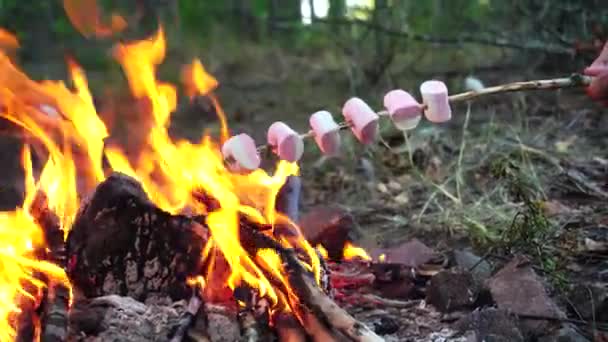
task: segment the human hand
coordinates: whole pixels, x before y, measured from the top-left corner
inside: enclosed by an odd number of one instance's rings
[[[608,107],[608,42],[607,42],[600,54],[592,64],[584,70],[584,74],[595,78],[587,89],[587,93],[590,98]]]

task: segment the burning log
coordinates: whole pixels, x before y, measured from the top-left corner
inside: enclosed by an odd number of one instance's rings
[[[91,198],[82,205],[67,239],[67,251],[69,259],[68,274],[74,286],[80,289],[87,298],[113,294],[132,297],[143,302],[149,297],[168,295],[172,300],[189,299],[193,289],[186,283],[188,278],[201,274],[201,259],[202,251],[209,237],[206,229],[186,216],[172,215],[161,210],[151,203],[140,184],[130,177],[117,173],[110,176],[98,186]]]
[[[68,273],[76,287],[88,298],[114,294],[131,297],[144,302],[149,297],[168,295],[172,300],[189,299],[188,309],[173,331],[170,341],[181,341],[187,334],[202,306],[202,301],[187,280],[203,274],[202,255],[209,235],[204,216],[193,218],[180,215],[171,215],[159,209],[150,202],[143,189],[134,179],[121,174],[113,174],[98,186],[94,194],[83,205],[68,236],[67,252],[69,257]],[[317,283],[311,271],[305,268],[301,251],[284,247],[278,238],[268,234],[268,227],[241,217],[239,228],[240,243],[253,260],[260,249],[270,249],[276,252],[287,272],[287,285],[271,274],[265,274],[273,285],[283,293],[293,292],[304,315],[304,329],[313,331],[312,335],[343,335],[353,341],[383,341],[377,335],[338,306],[326,293],[330,290],[321,288]],[[243,341],[253,341],[266,340],[269,323],[270,302],[244,283],[233,291],[233,298],[239,302],[239,321]],[[302,329],[291,327],[279,333],[286,339],[298,341],[304,334]],[[275,227],[274,234],[282,234],[281,238],[290,239],[289,230]],[[327,266],[321,267],[323,283],[329,286]],[[200,198],[210,200],[211,196],[204,196]]]
[[[270,304],[267,299],[259,296],[256,290],[247,286],[241,286],[234,290],[234,296],[236,300],[238,309],[237,317],[241,332],[241,342],[248,342],[265,341],[270,339],[269,323],[270,325]]]
[[[263,234],[250,225],[245,224],[241,224],[240,229],[240,234],[241,242],[248,252],[253,254],[257,248],[268,248],[272,249],[278,253],[284,263],[289,275],[289,283],[296,294],[302,306],[311,314],[316,318],[330,331],[334,330],[346,336],[349,340],[358,342],[377,341],[384,341],[366,326],[352,317],[351,315],[337,305],[328,295],[324,293],[307,270],[303,266],[293,249],[288,249],[284,247],[278,242],[267,235]]]
[[[67,340],[69,319],[68,318],[70,295],[70,289],[63,284],[43,276],[47,284],[47,288],[39,311],[41,311],[41,320],[40,324],[41,328],[40,337],[42,341],[54,341],[61,342]],[[42,227],[45,238],[47,242],[49,251],[45,254],[45,259],[63,268],[66,266],[66,254],[64,240],[64,233],[60,225],[58,217],[52,212],[48,206],[47,197],[43,192],[39,191],[36,195],[30,209],[30,212],[39,226]]]

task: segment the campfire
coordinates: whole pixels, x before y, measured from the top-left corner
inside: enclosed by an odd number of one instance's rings
[[[221,137],[217,141],[206,135],[197,143],[170,139],[168,132],[170,118],[177,105],[177,87],[156,79],[156,69],[165,57],[165,36],[161,25],[154,36],[144,40],[116,45],[112,55],[121,66],[137,103],[147,110],[151,124],[147,129],[145,142],[136,155],[129,155],[123,146],[107,141],[110,133],[98,114],[84,72],[74,60],[68,60],[70,82],[34,81],[17,68],[6,54],[0,54],[2,117],[19,127],[26,137],[22,160],[25,176],[25,201],[17,210],[0,214],[1,291],[0,320],[0,340],[66,340],[68,314],[73,300],[110,295],[129,296],[141,302],[155,296],[188,301],[188,308],[169,338],[180,341],[209,302],[235,309],[243,334],[250,341],[263,339],[272,330],[285,341],[298,341],[312,335],[317,340],[340,336],[359,341],[381,340],[378,336],[339,307],[331,298],[328,269],[323,256],[327,252],[321,245],[312,247],[289,217],[275,209],[277,195],[288,177],[299,174],[296,162],[280,160],[272,175],[256,167],[254,171],[234,168],[239,156],[235,151],[231,162],[227,161],[221,147],[231,137],[223,113],[212,91],[218,84],[197,59],[183,68],[182,76],[184,92],[190,96],[207,95],[213,100],[222,125]],[[344,256],[368,258],[364,251],[348,243]],[[46,162],[39,171],[33,167],[33,156]]]

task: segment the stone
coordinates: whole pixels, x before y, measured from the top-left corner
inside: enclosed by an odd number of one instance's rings
[[[506,310],[518,315],[527,315],[549,317],[559,319],[567,317],[564,313],[547,294],[545,287],[540,277],[534,272],[529,261],[525,258],[521,256],[516,256],[490,279],[486,282],[494,301],[500,309]],[[525,320],[524,323],[528,333],[537,336],[548,330],[553,322],[545,321],[536,319],[534,320]]]
[[[464,249],[462,250],[454,250],[452,254],[453,260],[457,267],[465,271],[469,271],[477,282],[482,283],[490,277],[492,272],[492,267],[488,261],[484,260],[469,250]]]
[[[353,216],[346,210],[333,206],[319,206],[313,208],[300,217],[299,225],[303,235],[313,247],[320,244],[327,250],[329,258],[333,260],[341,260],[344,246],[347,241],[351,240],[350,237],[355,224]]]
[[[441,271],[431,278],[427,291],[427,301],[439,310],[443,312],[449,312],[464,309],[473,306],[477,299],[479,292],[479,287],[470,273],[461,271]]]
[[[524,338],[523,334],[518,325],[517,319],[506,311],[495,308],[483,308],[472,312],[455,323],[455,329],[463,333],[469,332],[468,336],[470,336],[469,340],[474,341],[486,341],[523,342]]]
[[[374,260],[381,260],[381,262],[393,264],[397,264],[408,267],[416,268],[432,260],[437,255],[434,250],[430,248],[417,239],[413,239],[391,248],[379,248],[371,251],[370,254]]]

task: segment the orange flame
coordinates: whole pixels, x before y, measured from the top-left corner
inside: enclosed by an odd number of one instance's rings
[[[354,245],[350,242],[346,242],[346,243],[343,250],[343,258],[346,260],[351,260],[360,259],[366,261],[371,261],[372,259],[364,249],[360,247],[358,247]]]
[[[84,71],[73,61],[68,61],[73,90],[60,81],[34,82],[15,67],[0,50],[0,97],[5,101],[6,111],[0,115],[22,127],[48,151],[48,158],[38,178],[34,180],[28,149],[23,163],[26,171],[26,197],[23,208],[3,215],[0,221],[0,249],[6,244],[7,257],[0,262],[0,297],[0,330],[9,326],[7,315],[19,308],[16,304],[17,296],[24,291],[20,284],[22,280],[33,281],[29,270],[36,270],[64,279],[65,275],[51,265],[38,261],[29,253],[29,240],[34,248],[44,247],[41,231],[28,216],[27,209],[37,190],[47,194],[50,208],[60,217],[62,227],[67,234],[75,217],[81,195],[89,192],[112,171],[123,172],[139,180],[153,202],[159,207],[171,213],[190,212],[206,215],[206,222],[212,237],[204,249],[203,258],[210,258],[220,252],[231,270],[226,282],[232,290],[243,284],[255,289],[273,303],[273,310],[293,311],[299,307],[297,298],[289,286],[288,277],[278,254],[270,250],[261,250],[251,257],[239,242],[239,217],[244,216],[263,225],[282,225],[292,230],[294,235],[278,239],[283,246],[304,252],[305,266],[319,282],[321,273],[320,261],[314,248],[306,241],[296,225],[275,211],[276,196],[288,176],[297,175],[299,171],[297,164],[280,161],[272,175],[260,169],[248,174],[233,174],[226,167],[218,144],[206,135],[198,143],[170,138],[168,132],[171,114],[177,106],[177,92],[174,86],[156,79],[156,69],[163,60],[166,52],[164,32],[162,26],[151,39],[115,46],[114,55],[125,73],[132,93],[137,100],[148,105],[152,124],[147,134],[145,144],[135,161],[130,160],[119,146],[105,147],[103,141],[110,134],[97,114]],[[196,94],[207,94],[218,85],[216,80],[205,72],[201,63],[195,60],[183,76],[191,81]],[[219,204],[218,208],[208,208],[194,199],[193,194],[201,191],[212,196]],[[228,137],[226,118],[216,97],[212,97],[222,124],[222,141]],[[213,288],[203,273],[190,281]],[[104,170],[102,163],[103,156],[108,162],[110,170]],[[265,231],[271,237],[274,231]]]
[[[37,301],[36,294],[46,285],[34,275],[36,272],[45,274],[52,279],[62,283],[69,288],[70,284],[66,274],[60,267],[48,262],[36,260],[34,252],[43,249],[45,245],[42,229],[37,225],[27,209],[32,202],[39,184],[35,184],[32,174],[31,163],[29,148],[25,147],[23,155],[23,160],[26,176],[25,185],[27,190],[24,206],[10,212],[0,212],[0,340],[4,341],[13,340],[16,336],[16,329],[11,323],[11,317],[21,311],[19,303],[23,301]]]
[[[110,25],[103,24],[101,21],[101,15],[96,0],[64,0],[63,2],[66,13],[71,23],[81,34],[87,38],[92,36],[100,38],[106,38],[124,30],[127,26],[126,20],[118,14],[112,14],[111,16]]]
[[[9,49],[16,49],[20,47],[20,45],[16,37],[11,33],[4,29],[0,28],[0,48]]]
[[[327,260],[329,257],[327,249],[323,247],[324,246],[320,244],[316,246],[316,248],[319,252],[323,258],[323,259]]]

